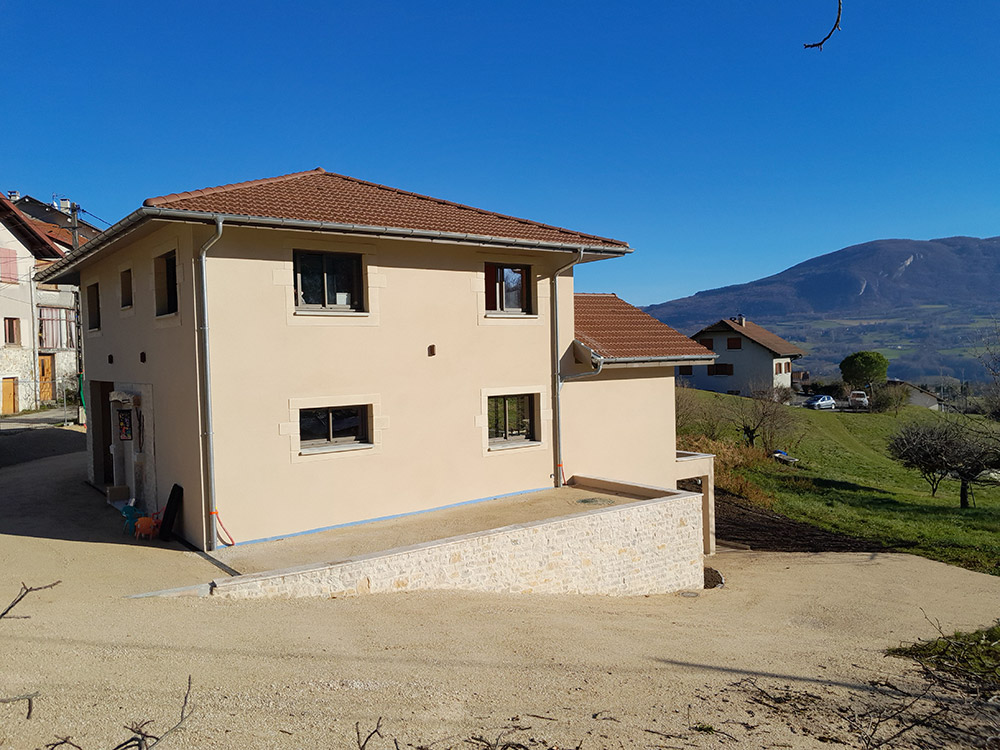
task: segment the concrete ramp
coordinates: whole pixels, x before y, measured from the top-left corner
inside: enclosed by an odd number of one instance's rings
[[[290,597],[337,597],[412,590],[445,589],[500,593],[568,593],[625,596],[667,593],[703,587],[702,495],[587,477],[575,477],[574,486],[621,493],[640,499],[635,502],[433,541],[328,563],[319,563],[213,580],[210,595],[233,598]]]

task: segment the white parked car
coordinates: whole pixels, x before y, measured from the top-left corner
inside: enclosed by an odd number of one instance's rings
[[[863,408],[868,409],[870,404],[868,396],[865,391],[857,390],[855,391],[851,391],[848,398],[848,402],[851,407],[855,409]]]

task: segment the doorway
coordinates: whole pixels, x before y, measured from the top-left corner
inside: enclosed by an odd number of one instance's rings
[[[19,412],[18,403],[18,378],[2,378],[2,406],[0,406],[0,414],[7,415]]]
[[[94,478],[94,484],[107,486],[114,484],[114,469],[111,451],[113,437],[109,398],[114,386],[114,382],[100,381],[91,381],[89,390],[88,417],[93,434],[92,445],[91,443]]]
[[[38,361],[39,383],[39,398],[42,402],[55,400],[53,375],[54,371],[55,358],[55,354],[38,354]]]

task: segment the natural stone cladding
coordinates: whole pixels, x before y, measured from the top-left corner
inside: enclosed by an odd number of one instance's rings
[[[703,587],[703,550],[700,494],[672,491],[666,496],[547,520],[489,530],[331,563],[310,565],[213,581],[212,595],[233,598],[339,596],[433,589],[450,589],[500,593],[540,593],[626,595],[660,594]]]

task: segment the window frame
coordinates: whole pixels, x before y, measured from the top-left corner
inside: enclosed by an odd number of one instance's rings
[[[534,296],[532,290],[533,273],[530,265],[522,264],[486,262],[484,267],[485,289],[486,294],[485,305],[485,313],[495,315],[528,316],[536,314]],[[516,271],[521,277],[521,306],[516,308],[507,308],[507,289],[505,273],[509,271]]]
[[[293,253],[293,283],[295,310],[302,312],[315,312],[349,314],[364,314],[368,312],[368,298],[365,280],[365,267],[363,254],[359,253],[295,249]],[[303,261],[310,257],[322,258],[321,285],[324,302],[317,304],[303,301],[302,269]],[[347,304],[330,303],[329,298],[331,275],[335,276],[338,272],[331,266],[337,262],[350,262],[350,274],[352,288],[348,293],[355,299]],[[340,289],[335,289],[334,294],[341,294]]]
[[[539,444],[538,394],[528,393],[515,393],[513,394],[500,394],[487,396],[486,430],[488,449],[492,450]],[[521,434],[510,425],[510,408],[515,399],[522,399],[526,415],[527,428]],[[503,434],[498,436],[493,435],[494,426],[493,421],[493,406],[498,402],[502,402]]]
[[[99,282],[95,282],[86,286],[87,304],[87,325],[88,331],[99,331],[101,328],[101,318]]]
[[[3,319],[4,325],[4,344],[8,346],[21,346],[20,318],[16,317],[6,317]]]
[[[352,404],[309,407],[298,408],[299,434],[299,451],[301,455],[373,447],[373,413],[371,404]],[[323,412],[327,412],[326,421],[328,434],[326,438],[314,438],[304,439],[302,423],[308,412]],[[334,434],[335,426],[334,412],[355,410],[358,421],[356,434],[352,436],[338,436]]]
[[[179,310],[179,295],[176,250],[171,250],[154,258],[154,300],[156,317],[164,317],[177,314]]]
[[[40,306],[38,308],[38,324],[39,346],[43,349],[76,349],[76,313],[74,309],[54,306]]]
[[[727,337],[727,350],[742,350],[742,344],[743,338],[738,336],[736,337]]]
[[[132,268],[127,268],[120,271],[120,309],[124,310],[131,309],[134,303],[134,278]],[[128,279],[127,290],[127,296],[126,293],[126,274]]]

